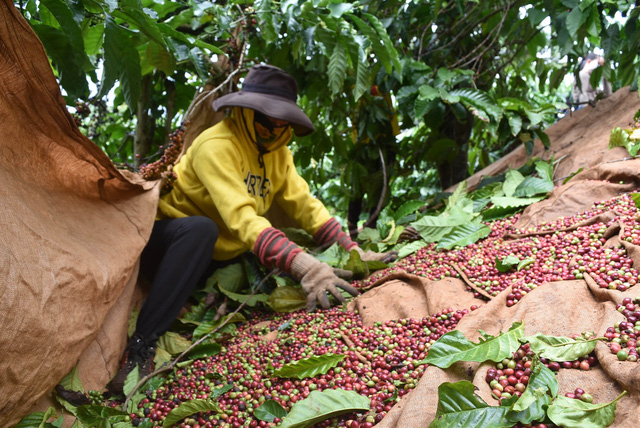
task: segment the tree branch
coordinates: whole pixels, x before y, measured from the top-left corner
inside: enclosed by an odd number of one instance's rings
[[[470,30],[478,26],[486,21],[497,13],[498,13],[504,9],[496,9],[496,10],[488,14],[481,19],[475,22],[471,22],[471,25],[465,28],[458,33],[451,41],[444,45],[433,49],[429,49],[432,44],[427,47],[425,52],[422,56],[445,49],[450,46],[454,44],[459,40],[469,35]],[[475,9],[471,9],[466,15],[458,19],[458,23],[460,21],[467,22],[471,13]],[[455,28],[456,24],[454,26],[448,29],[445,33],[451,34]]]
[[[455,62],[450,68],[454,68],[463,67],[471,63],[476,61],[478,57],[482,57],[491,46],[496,42],[500,35],[500,31],[504,23],[509,10],[512,4],[510,2],[503,10],[503,14],[499,24],[495,26],[483,41],[476,45],[477,46],[466,55]],[[465,61],[472,55],[491,38],[494,33],[493,39],[481,53],[471,60]]]

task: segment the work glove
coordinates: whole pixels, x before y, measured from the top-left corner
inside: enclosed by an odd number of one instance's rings
[[[319,261],[312,256],[306,253],[299,253],[292,262],[291,267],[291,272],[295,279],[299,280],[303,289],[307,295],[307,303],[306,307],[308,311],[313,311],[316,307],[317,300],[324,309],[330,308],[327,290],[339,301],[345,304],[346,300],[336,287],[343,289],[353,296],[357,296],[359,292],[345,280],[339,277],[351,277],[351,272],[338,269],[334,269],[325,263]]]
[[[392,262],[396,260],[398,256],[398,251],[391,251],[383,253],[378,253],[370,250],[364,251],[359,247],[355,247],[355,250],[359,253],[362,260],[366,262],[367,261],[380,261],[384,263],[388,263]]]

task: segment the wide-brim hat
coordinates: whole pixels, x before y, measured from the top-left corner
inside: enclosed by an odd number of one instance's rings
[[[290,122],[297,136],[306,136],[315,130],[310,118],[297,106],[297,84],[294,78],[281,69],[271,65],[261,64],[253,66],[245,77],[240,91],[225,95],[217,99],[212,103],[213,109],[217,111],[225,107],[238,106],[252,109],[273,118]]]

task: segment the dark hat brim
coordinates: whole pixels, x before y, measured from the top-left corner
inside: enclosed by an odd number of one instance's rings
[[[273,118],[290,122],[294,131],[297,136],[305,136],[313,132],[315,128],[313,124],[306,114],[297,106],[297,104],[286,98],[275,95],[256,92],[240,91],[225,95],[213,101],[212,105],[215,112],[225,107],[241,107],[253,109]]]

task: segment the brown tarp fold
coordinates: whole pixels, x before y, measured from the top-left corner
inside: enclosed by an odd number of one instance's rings
[[[158,190],[154,184],[117,170],[101,149],[81,134],[68,112],[40,41],[9,0],[0,1],[0,221],[0,357],[0,426],[7,427],[15,424],[81,360],[80,371],[86,387],[100,388],[113,372],[116,353],[121,352],[136,281],[138,257],[148,238],[153,224]]]

